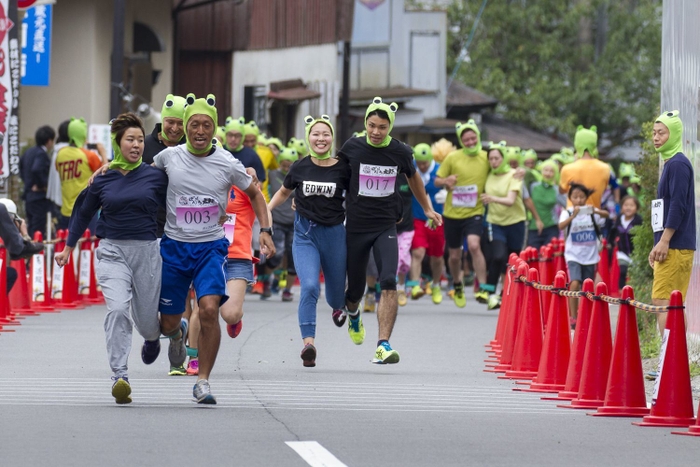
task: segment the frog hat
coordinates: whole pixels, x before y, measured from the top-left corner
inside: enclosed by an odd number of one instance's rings
[[[305,126],[306,143],[308,147],[308,151],[310,155],[316,158],[321,160],[328,159],[331,155],[333,151],[333,142],[331,139],[331,144],[327,151],[323,155],[316,154],[313,150],[311,145],[309,141],[309,137],[312,127],[317,123],[322,123],[326,125],[330,130],[332,140],[334,137],[334,129],[332,123],[331,125],[330,117],[326,115],[322,115],[321,117],[315,119],[311,116],[306,116],[304,119]]]
[[[538,158],[536,151],[533,149],[529,149],[523,152],[522,153],[522,161],[523,163],[528,160],[533,160],[537,162]]]
[[[214,126],[216,127],[218,120],[218,113],[217,113],[215,96],[213,94],[209,94],[206,99],[202,98],[196,99],[194,93],[189,93],[186,98],[186,105],[184,109],[183,121],[186,129],[192,116],[197,115],[207,115],[212,121]],[[196,155],[201,155],[210,152],[212,148],[212,144],[211,140],[205,149],[200,151],[195,150],[188,138],[186,145],[189,152]]]
[[[279,160],[280,162],[286,160],[293,162],[297,161],[298,159],[298,154],[296,150],[292,148],[282,148],[279,155]]]
[[[510,165],[511,161],[517,161],[517,167],[522,167],[522,152],[520,147],[512,146],[507,146],[505,149],[505,158],[506,162]],[[491,146],[490,150],[494,146]]]
[[[574,145],[576,152],[576,157],[579,158],[583,156],[586,151],[593,157],[598,158],[597,141],[598,143],[597,127],[594,125],[587,129],[580,125],[579,124],[574,140]]]
[[[456,125],[456,132],[460,146],[462,147],[465,153],[470,156],[475,156],[480,153],[482,149],[481,134],[479,129],[474,120],[470,119],[467,123],[463,123],[459,122]],[[475,132],[477,136],[477,144],[470,148],[465,147],[462,141],[462,135],[465,130],[470,130]]]
[[[168,94],[161,110],[161,130],[160,134],[163,139],[172,143],[176,143],[179,141],[170,141],[164,131],[164,122],[165,118],[176,118],[182,120],[184,115],[184,109],[186,105],[186,101],[184,97]]]
[[[287,147],[293,148],[296,150],[299,157],[300,158],[306,157],[309,153],[308,146],[304,140],[293,137],[288,141]]]
[[[390,122],[387,134],[383,141],[376,145],[372,143],[368,133],[366,137],[366,140],[369,145],[378,148],[383,148],[388,146],[393,138],[390,135],[395,119],[395,114],[398,109],[398,104],[393,102],[390,104],[383,103],[382,98],[380,97],[374,97],[371,104],[367,108],[365,116],[365,126],[370,113],[378,110],[386,113]]]
[[[244,117],[242,117],[235,119],[231,117],[227,117],[225,126],[224,127],[225,134],[228,134],[230,132],[236,133],[245,134],[245,121]],[[243,139],[241,136],[241,140],[236,148],[227,148],[235,152],[239,152],[243,147]],[[226,141],[226,138],[223,139]]]
[[[668,112],[664,112],[656,119],[655,123],[660,123],[666,126],[669,132],[668,140],[660,147],[656,149],[663,160],[667,160],[679,153],[683,150],[682,144],[683,124],[679,116],[679,111],[677,110]]]
[[[428,162],[433,161],[433,157],[432,152],[430,145],[424,143],[420,143],[414,147],[413,151],[415,160],[422,162]]]
[[[87,124],[83,118],[71,118],[70,122],[68,126],[68,134],[69,142],[75,145],[76,147],[81,148],[83,147],[87,138]]]
[[[245,131],[244,132],[244,136],[246,135],[253,134],[257,137],[261,136],[260,135],[260,130],[256,123],[256,122],[251,120],[247,123],[244,126]]]
[[[499,166],[495,168],[491,168],[491,172],[495,174],[503,174],[508,172],[508,171],[512,170],[508,162],[507,157],[508,147],[506,141],[501,141],[498,143],[490,145],[489,151],[498,150],[503,158],[502,162]]]
[[[546,178],[542,173],[542,180],[546,183],[553,185],[557,184],[559,179],[559,166],[556,161],[550,158],[551,159],[546,160],[540,165],[539,170],[541,174],[543,169],[546,167],[551,167],[554,172],[554,176],[550,178]]]

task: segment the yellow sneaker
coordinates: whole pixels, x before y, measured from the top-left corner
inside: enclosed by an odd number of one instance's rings
[[[388,342],[385,342],[378,346],[375,352],[375,357],[372,361],[373,363],[382,364],[390,364],[399,363],[400,357],[397,351],[393,350]]]
[[[433,286],[432,289],[432,300],[434,304],[439,304],[443,301],[443,296],[441,290],[439,286]]]
[[[364,299],[364,304],[363,311],[366,312],[375,312],[376,304],[375,294],[373,293],[366,293]]]
[[[425,291],[422,289],[420,285],[415,285],[411,290],[411,297],[414,301],[420,298],[424,295],[425,295]]]
[[[397,295],[397,299],[399,307],[400,306],[405,306],[407,303],[407,296],[405,290],[398,290]]]
[[[352,317],[348,316],[348,332],[350,337],[354,344],[360,345],[364,342],[365,334],[365,330],[362,321],[361,317],[358,313],[357,319],[353,319]]]
[[[501,305],[501,299],[500,295],[496,294],[491,294],[488,301],[487,308],[489,310],[499,309]]]
[[[454,289],[450,289],[447,293],[448,297],[452,299],[453,299],[455,294],[455,290]]]
[[[460,308],[464,308],[466,305],[466,299],[465,295],[464,290],[462,287],[459,291],[455,290],[453,298],[455,304]]]
[[[127,404],[133,402],[130,396],[131,392],[131,387],[128,381],[128,378],[124,377],[114,378],[113,376],[114,383],[112,389],[112,396],[114,397],[117,404]]]
[[[489,295],[490,295],[488,291],[481,289],[476,292],[475,292],[474,296],[478,303],[487,304],[489,300]]]

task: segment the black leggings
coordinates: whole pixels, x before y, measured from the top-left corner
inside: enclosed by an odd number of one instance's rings
[[[487,284],[495,286],[498,284],[501,274],[505,272],[509,254],[510,252],[505,242],[498,240],[493,240],[490,245],[491,253],[488,265]]]
[[[351,303],[358,303],[364,294],[366,285],[366,273],[371,249],[378,269],[378,280],[382,290],[396,290],[396,277],[398,265],[398,247],[396,226],[381,232],[361,233],[347,232],[346,238],[347,250],[347,265],[348,287],[346,291],[346,300]]]

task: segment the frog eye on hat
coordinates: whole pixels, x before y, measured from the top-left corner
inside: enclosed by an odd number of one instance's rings
[[[208,105],[212,106],[212,107],[216,105],[216,102],[215,97],[213,94],[209,94],[207,97],[206,101]]]
[[[321,115],[321,119],[325,120],[326,121],[330,121],[330,117],[329,116],[324,114],[325,115]]]
[[[382,101],[381,97],[375,97],[372,101],[373,104],[381,104],[382,102]]]
[[[172,99],[168,99],[165,103],[165,106],[168,108],[172,108],[174,104],[174,101]]]
[[[193,105],[195,102],[195,95],[191,93],[187,95],[186,100],[187,105]]]
[[[397,104],[393,102],[389,105],[389,108],[392,112],[396,113],[398,109],[398,104]]]
[[[314,118],[312,116],[308,115],[304,118],[304,120],[305,124],[309,125],[310,124],[314,121]]]

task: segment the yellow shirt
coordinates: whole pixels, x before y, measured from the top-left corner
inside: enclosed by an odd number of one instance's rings
[[[453,174],[457,175],[457,182],[453,190],[449,190],[444,207],[443,216],[453,219],[464,219],[484,214],[484,207],[479,196],[484,193],[484,188],[490,169],[486,152],[481,150],[476,156],[468,156],[460,149],[449,154],[441,164],[437,172],[437,177],[446,178]]]
[[[609,184],[610,176],[610,169],[607,164],[597,159],[580,159],[572,163],[564,166],[561,171],[560,178],[560,188],[566,193],[568,193],[570,182],[574,182],[585,186],[589,189],[595,190],[587,202],[598,208],[601,208],[601,200],[604,192]],[[570,200],[567,205],[571,206]]]
[[[489,174],[485,186],[485,193],[497,197],[507,197],[511,191],[517,192],[517,196],[513,205],[509,206],[497,203],[490,203],[488,206],[487,221],[495,225],[506,226],[525,221],[526,215],[524,204],[522,198],[522,181],[514,178],[515,171],[511,170],[503,175]]]
[[[261,161],[266,173],[266,179],[262,185],[262,192],[267,202],[271,201],[270,200],[269,189],[269,171],[277,169],[279,165],[273,153],[267,146],[258,144],[255,148],[255,150],[261,160]]]
[[[68,146],[63,148],[57,153],[55,165],[61,181],[62,200],[61,215],[68,217],[72,214],[74,203],[81,191],[85,188],[90,177],[101,165],[101,161],[98,155],[91,151],[71,146]]]

